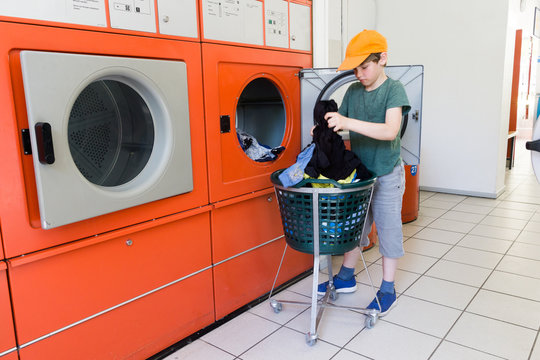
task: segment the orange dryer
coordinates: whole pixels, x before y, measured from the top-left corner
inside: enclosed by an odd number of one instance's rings
[[[0,111],[3,130],[0,135],[0,149],[5,156],[0,179],[0,214],[5,253],[8,258],[198,207],[208,204],[206,156],[204,132],[200,43],[130,34],[121,34],[18,23],[9,18],[0,18],[0,33],[9,35],[0,38],[0,51],[3,55],[0,68]]]
[[[207,126],[206,133],[208,153],[209,182],[210,200],[215,202],[270,187],[270,173],[291,165],[300,151],[300,88],[299,72],[312,64],[310,54],[216,44],[202,43],[204,78],[205,112]],[[267,161],[256,155],[251,157],[249,151],[257,145],[261,148],[265,146],[276,151],[275,158]],[[242,134],[250,134],[251,138],[244,138]],[[279,153],[280,146],[285,148]],[[253,143],[248,143],[254,138]]]

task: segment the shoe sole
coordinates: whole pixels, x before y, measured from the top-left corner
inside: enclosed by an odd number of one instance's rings
[[[352,293],[356,291],[357,290],[357,286],[355,285],[356,286],[352,287],[336,289],[336,293]],[[326,292],[320,292],[318,291],[317,295],[325,295]]]

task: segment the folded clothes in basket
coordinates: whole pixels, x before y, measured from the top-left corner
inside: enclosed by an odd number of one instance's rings
[[[356,168],[348,177],[344,179],[338,180],[336,181],[340,184],[346,184],[360,181],[360,179],[357,179],[357,173]],[[334,186],[333,184],[325,183],[312,183],[311,186],[315,188],[333,188]],[[323,180],[329,180],[329,178],[328,178],[323,175],[318,175],[320,176],[316,179]],[[304,179],[314,179],[306,173],[304,173]]]

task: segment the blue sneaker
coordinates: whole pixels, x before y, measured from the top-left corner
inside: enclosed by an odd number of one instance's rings
[[[337,293],[351,293],[356,291],[357,287],[356,280],[354,276],[348,280],[343,280],[336,276],[333,277],[333,283]],[[318,295],[325,295],[329,281],[324,282],[318,285]]]
[[[373,299],[373,301],[368,305],[367,309],[374,309],[380,311],[379,317],[380,316],[383,316],[397,304],[396,299],[396,292],[390,293],[383,293],[379,290],[376,295],[382,308],[381,311],[377,302],[377,299]]]

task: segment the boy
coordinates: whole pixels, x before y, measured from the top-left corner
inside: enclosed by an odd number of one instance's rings
[[[347,46],[345,59],[337,70],[353,70],[359,82],[352,84],[347,91],[338,112],[329,112],[325,116],[329,127],[335,131],[350,130],[351,147],[367,168],[374,172],[377,177],[373,192],[370,209],[366,219],[365,230],[359,246],[367,246],[367,234],[374,220],[376,225],[383,267],[383,280],[377,297],[381,305],[381,310],[375,298],[366,308],[379,310],[382,317],[397,303],[394,282],[398,259],[404,255],[401,215],[402,199],[405,183],[404,169],[400,153],[400,131],[402,116],[411,110],[402,84],[398,81],[388,78],[384,71],[387,61],[387,43],[385,37],[373,30],[364,30],[354,37]],[[356,291],[356,280],[354,274],[354,268],[361,254],[361,247],[357,247],[344,255],[344,261],[339,272],[334,278],[334,285],[338,293],[349,293]],[[319,285],[319,294],[325,294],[328,282]]]

